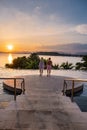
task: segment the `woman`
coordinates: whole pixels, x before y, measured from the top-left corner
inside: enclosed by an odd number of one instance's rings
[[[43,75],[44,65],[44,61],[42,56],[39,63],[39,67],[40,75],[41,77]]]
[[[51,58],[50,57],[47,61],[47,76],[50,76],[51,72],[52,64]]]

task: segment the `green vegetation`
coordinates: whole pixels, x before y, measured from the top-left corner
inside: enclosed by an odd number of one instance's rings
[[[59,69],[59,64],[55,64],[51,67],[54,69]]]
[[[12,64],[6,64],[5,67],[8,68],[21,69],[38,69],[39,67],[38,66],[40,61],[40,57],[35,53],[32,53],[32,55],[31,53],[29,57],[24,56],[22,57],[18,57],[13,60]],[[45,67],[46,69],[46,59],[44,59]]]
[[[13,60],[12,64],[6,64],[5,67],[7,68],[22,69],[39,69],[38,64],[39,66],[40,57],[36,54],[38,53],[32,53],[32,55],[31,53],[29,57],[24,56],[22,57],[18,57]],[[72,63],[68,63],[68,60],[67,62],[63,62],[59,67],[59,64],[55,64],[51,67],[54,69],[73,69],[75,67],[76,70],[87,70],[87,56],[83,56],[82,61],[84,62],[77,62],[75,66],[74,67]],[[45,68],[46,70],[46,64],[47,60],[45,59],[44,58]]]
[[[60,65],[61,70],[62,69],[72,69],[74,67],[72,63],[64,62]]]
[[[83,62],[77,62],[76,65],[75,69],[78,70],[87,70],[87,55],[85,56],[83,56],[81,61]]]
[[[13,60],[12,64],[6,64],[5,67],[8,68],[22,69],[38,69],[38,65],[40,60],[39,56],[35,53],[33,53],[28,57],[24,57],[26,56],[20,57],[19,57]]]

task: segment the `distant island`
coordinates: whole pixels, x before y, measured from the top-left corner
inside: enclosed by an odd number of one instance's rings
[[[79,56],[83,56],[84,55],[76,54],[69,54],[65,53],[53,52],[37,52],[35,53],[39,55],[43,55],[56,56],[77,56],[75,57]]]
[[[63,53],[57,52],[46,52],[48,51],[41,52],[43,51],[33,52],[23,51],[21,52],[0,52],[0,53],[9,54],[7,53],[18,54],[29,54],[36,53],[38,55],[42,55],[55,56],[72,56],[79,57],[87,55],[85,54],[75,54],[65,53],[61,52]]]

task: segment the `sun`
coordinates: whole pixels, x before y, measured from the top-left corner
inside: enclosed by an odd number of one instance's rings
[[[13,45],[9,44],[11,45],[7,45],[8,50],[10,50],[10,52],[13,48]]]

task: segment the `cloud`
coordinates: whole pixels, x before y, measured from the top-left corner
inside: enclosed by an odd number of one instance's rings
[[[87,45],[85,42],[84,44],[78,43],[67,43],[69,44],[64,44],[60,45],[56,44],[57,45],[51,45],[47,46],[49,45],[45,46],[47,45],[42,46],[43,50],[54,51],[58,52],[69,53],[73,54],[78,53],[82,53],[87,52]]]
[[[27,12],[27,13],[16,9],[14,8],[3,8],[1,12],[0,10],[0,39],[14,39],[25,38],[30,40],[28,41],[34,41],[35,44],[37,40],[39,42],[37,43],[46,44],[55,44],[60,43],[58,44],[65,43],[66,43],[74,41],[78,41],[78,40],[78,39],[75,39],[76,35],[75,30],[72,36],[72,33],[70,36],[70,32],[72,32],[72,30],[69,30],[73,27],[71,26],[73,25],[65,24],[58,22],[56,22],[62,18],[55,14],[56,13],[51,13],[44,16],[45,15],[42,15],[42,8],[41,6],[35,6],[33,12]],[[79,40],[82,42],[84,41]],[[43,16],[43,19],[40,19],[42,18]],[[32,38],[32,40],[29,39]],[[40,11],[40,15],[39,13]],[[82,38],[78,38],[80,39]]]
[[[68,32],[70,27],[68,25],[64,25],[63,23],[63,25],[59,23],[56,23],[57,19],[61,19],[55,14],[52,14],[44,16],[42,15],[41,9],[43,8],[40,6],[36,6],[33,11],[32,13],[26,12],[28,13],[26,13],[22,11],[20,11],[14,8],[6,8],[0,9],[1,10],[0,13],[1,20],[0,25],[0,38],[13,38],[28,37],[33,35],[34,37],[34,35],[38,36],[45,35],[43,36],[50,35],[58,35],[62,34],[61,35],[67,32]],[[43,17],[43,18],[42,20],[41,18],[41,14]],[[49,16],[48,19],[47,18],[46,20],[47,16]]]
[[[82,25],[78,25],[75,27],[75,31],[78,33],[87,35],[87,24],[80,24]]]
[[[3,38],[13,38],[22,37],[26,37],[30,35],[33,35],[37,33],[38,35],[39,27],[38,29],[39,25],[38,16],[37,17],[36,13],[32,15],[26,13],[13,9],[10,10],[6,8],[4,8],[1,15],[1,12],[0,15],[2,19],[2,21],[0,23],[0,37]]]
[[[40,15],[41,13],[41,6],[37,6],[34,8],[34,12],[36,15]]]

